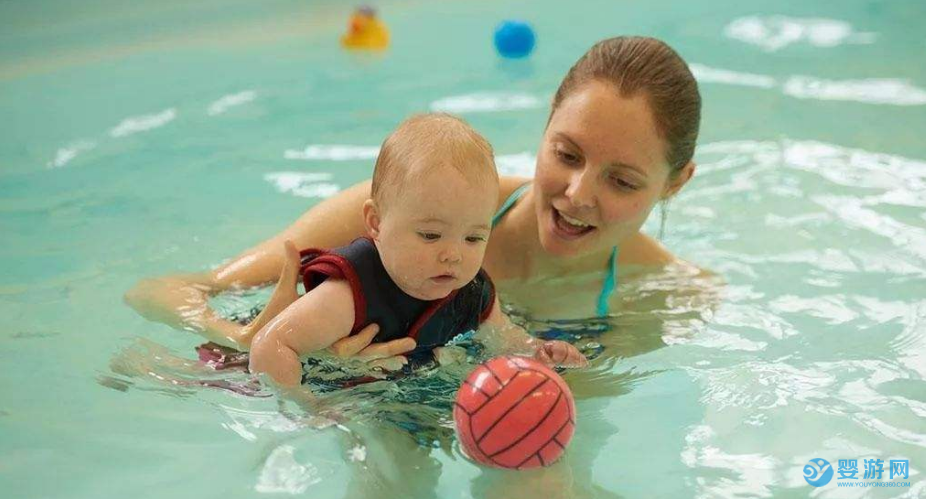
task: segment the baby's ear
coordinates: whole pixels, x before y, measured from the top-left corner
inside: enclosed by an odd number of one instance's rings
[[[363,205],[362,212],[365,226],[368,234],[375,240],[379,237],[381,217],[375,203],[372,199],[367,199]]]

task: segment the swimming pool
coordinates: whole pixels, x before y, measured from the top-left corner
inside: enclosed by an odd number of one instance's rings
[[[0,386],[0,483],[6,497],[240,497],[301,495],[327,497],[403,494],[408,497],[519,497],[565,491],[580,497],[918,497],[926,495],[926,150],[926,74],[921,1],[852,1],[823,5],[795,2],[581,2],[579,6],[521,1],[455,2],[384,1],[377,4],[394,37],[384,56],[345,54],[336,42],[351,7],[332,2],[169,1],[140,4],[99,0],[78,3],[47,1],[0,4],[0,130],[0,219],[4,235],[0,296],[0,354],[6,367]],[[193,362],[197,338],[145,320],[122,303],[122,294],[143,276],[207,269],[283,228],[309,206],[370,174],[377,144],[408,113],[438,108],[459,113],[493,142],[503,173],[529,174],[552,93],[568,66],[597,39],[618,34],[645,34],[665,39],[689,61],[699,79],[705,104],[696,178],[670,206],[665,243],[682,257],[724,276],[718,304],[693,291],[699,284],[675,272],[622,281],[620,292],[643,303],[612,318],[613,333],[583,340],[605,346],[589,370],[566,375],[577,395],[578,429],[565,461],[547,471],[516,474],[485,470],[465,461],[452,441],[426,448],[378,422],[385,413],[401,424],[446,428],[449,415],[430,406],[400,403],[433,396],[462,372],[430,373],[428,383],[329,396],[325,403],[343,424],[307,419],[292,405],[168,382],[210,376]],[[528,61],[502,62],[492,52],[490,33],[499,19],[524,17],[538,29],[538,49]],[[815,458],[857,461],[858,480],[837,479],[817,489],[804,480],[804,467]],[[889,478],[889,461],[908,460],[908,479]],[[882,479],[863,479],[868,459],[883,460]],[[260,297],[229,298],[230,310]]]

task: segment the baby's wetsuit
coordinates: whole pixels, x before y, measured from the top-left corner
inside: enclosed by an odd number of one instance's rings
[[[403,292],[387,273],[373,241],[368,238],[358,238],[349,245],[331,250],[306,249],[300,252],[303,262],[300,270],[307,293],[328,278],[345,279],[353,291],[355,318],[350,334],[355,334],[371,323],[377,323],[380,329],[373,342],[383,342],[408,337],[416,339],[417,347],[411,354],[427,351],[446,344],[453,339],[477,328],[490,314],[495,298],[494,286],[485,271],[481,270],[473,280],[441,300],[427,301],[415,298]]]

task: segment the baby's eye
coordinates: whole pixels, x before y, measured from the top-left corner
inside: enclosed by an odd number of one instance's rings
[[[484,236],[468,236],[465,241],[472,243],[480,242],[484,242],[488,239]]]
[[[422,239],[430,241],[437,240],[441,238],[440,234],[431,232],[418,232],[418,234]]]

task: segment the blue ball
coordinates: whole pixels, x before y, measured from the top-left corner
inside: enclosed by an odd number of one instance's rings
[[[499,24],[494,33],[494,44],[499,54],[504,57],[509,58],[523,58],[530,54],[534,47],[535,43],[535,35],[533,30],[529,24],[520,21],[506,20]]]

